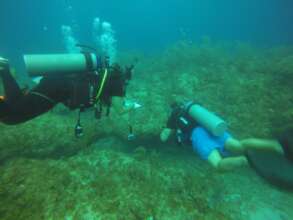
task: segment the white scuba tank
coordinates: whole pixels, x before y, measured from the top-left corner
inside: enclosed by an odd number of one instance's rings
[[[82,53],[78,53],[74,54],[53,54],[31,55],[24,55],[24,60],[27,72],[31,77],[42,76],[61,73],[64,74],[76,73],[89,71],[89,62],[91,65],[91,70],[97,70],[99,67],[99,63],[98,58],[96,54],[92,53],[87,54],[88,56]]]
[[[220,136],[224,134],[224,133],[227,129],[227,125],[225,121],[216,115],[205,108],[197,104],[193,104],[186,110],[188,110],[188,114],[202,126],[215,136]]]

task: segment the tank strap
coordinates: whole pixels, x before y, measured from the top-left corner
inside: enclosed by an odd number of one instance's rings
[[[47,100],[53,104],[57,104],[55,103],[57,102],[47,96],[38,92],[29,92],[30,94],[38,96],[43,98]]]

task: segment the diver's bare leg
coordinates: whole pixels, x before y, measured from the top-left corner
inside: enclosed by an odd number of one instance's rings
[[[214,149],[210,154],[208,158],[208,162],[215,168],[222,171],[234,169],[234,168],[246,166],[248,163],[248,162],[245,156],[241,156],[222,158],[222,157],[218,151],[218,150]]]
[[[233,138],[229,138],[225,143],[225,149],[229,151],[230,152],[238,154],[243,154],[245,153],[245,149],[241,142],[238,140]]]
[[[256,150],[269,151],[274,151],[281,154],[284,154],[282,147],[278,141],[276,140],[262,139],[252,138],[248,138],[250,139],[245,139],[241,141],[240,141],[243,148],[247,150],[252,149]]]

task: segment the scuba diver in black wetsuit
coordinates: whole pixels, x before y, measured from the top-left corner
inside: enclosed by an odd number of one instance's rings
[[[8,60],[0,57],[0,77],[2,78],[5,94],[6,95],[0,97],[0,122],[10,125],[13,125],[28,121],[50,110],[58,103],[62,103],[71,110],[80,109],[77,126],[76,127],[76,136],[80,136],[82,133],[80,123],[80,113],[86,108],[95,107],[95,112],[98,119],[101,115],[103,106],[107,106],[107,116],[109,113],[112,102],[113,96],[123,97],[125,96],[127,84],[131,77],[133,66],[127,67],[123,69],[117,64],[110,66],[108,65],[106,60],[98,65],[98,71],[93,71],[91,70],[76,74],[74,73],[64,75],[53,74],[46,76],[44,76],[38,85],[29,91],[22,91],[10,72]]]

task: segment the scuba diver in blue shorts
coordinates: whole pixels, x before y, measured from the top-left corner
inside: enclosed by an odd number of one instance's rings
[[[253,138],[242,140],[241,141],[234,138],[232,136],[227,130],[227,126],[224,120],[209,111],[203,107],[194,102],[191,101],[183,104],[177,103],[171,104],[171,113],[168,119],[166,126],[160,134],[160,138],[162,142],[166,142],[175,131],[176,141],[180,144],[190,144],[195,152],[199,155],[201,159],[206,160],[215,168],[222,170],[228,170],[232,168],[247,165],[248,161],[246,153],[249,149],[273,152],[277,152],[279,154],[283,154],[283,150],[281,144],[276,140],[257,139]]]

